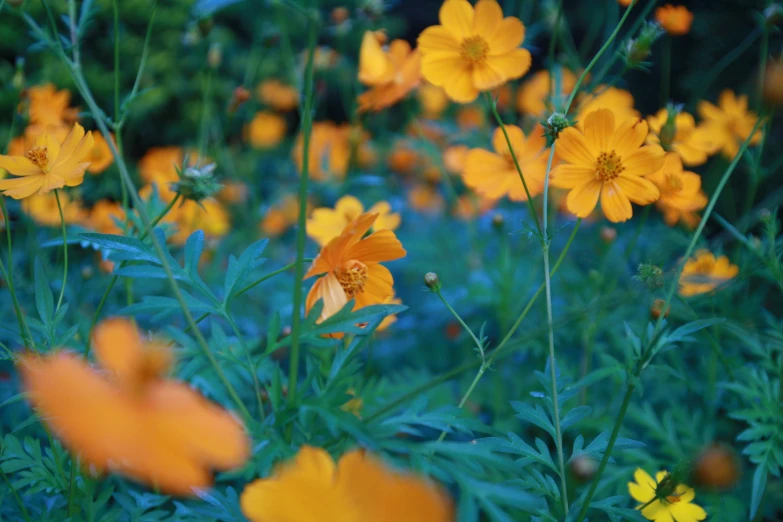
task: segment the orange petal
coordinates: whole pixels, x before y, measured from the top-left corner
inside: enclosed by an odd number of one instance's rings
[[[42,175],[43,173],[40,168],[26,157],[22,156],[8,156],[0,155],[0,169],[3,169],[16,176],[29,176]]]
[[[396,236],[391,230],[379,230],[357,243],[347,250],[345,257],[348,259],[355,259],[365,263],[371,263],[395,260],[405,256],[406,252],[401,243]]]
[[[525,33],[525,28],[523,23],[518,19],[514,17],[507,17],[495,24],[488,33],[481,33],[488,36],[488,42],[490,46],[489,53],[490,57],[501,55],[508,53],[521,45],[524,39]]]
[[[622,222],[626,221],[632,217],[632,208],[629,199],[619,186],[612,182],[604,182],[601,191],[601,207],[605,216],[612,222]]]
[[[595,179],[595,168],[578,165],[562,164],[557,166],[552,170],[551,177],[551,184],[556,187],[560,188],[569,189],[577,187]]]
[[[631,201],[640,205],[647,205],[657,200],[660,196],[659,189],[649,180],[642,177],[633,176],[635,177],[620,177],[613,181]]]
[[[595,169],[596,162],[598,154],[594,154],[583,134],[577,129],[573,127],[569,127],[560,133],[556,143],[556,152],[563,160],[569,163]]]
[[[467,0],[450,0],[443,3],[439,12],[439,17],[441,24],[447,28],[452,33],[453,37],[459,41],[471,35],[474,16],[474,9]]]
[[[635,118],[626,121],[620,125],[615,134],[611,147],[618,155],[622,157],[635,151],[644,143],[648,133],[648,125],[646,121]]]
[[[506,53],[498,55],[491,55],[487,57],[487,63],[493,68],[499,71],[508,79],[517,79],[527,73],[531,65],[531,53],[526,49],[514,49]]]
[[[503,20],[503,13],[498,3],[494,0],[480,0],[475,4],[475,8],[472,27],[472,34],[484,36],[485,37],[494,34],[499,25]]]
[[[462,65],[450,78],[443,86],[446,93],[453,101],[460,103],[468,103],[473,101],[478,97],[479,91],[473,83],[473,77],[470,69],[466,69]],[[452,0],[459,2],[460,0]],[[451,3],[451,0],[446,3]]]
[[[29,175],[25,177],[0,180],[0,192],[7,196],[17,199],[25,199],[41,189],[45,179],[44,174],[38,175]]]
[[[566,199],[567,209],[578,217],[584,218],[589,216],[595,208],[601,191],[602,183],[595,180],[590,180],[577,186],[570,191]]]
[[[459,43],[448,29],[443,26],[432,26],[425,29],[420,35],[417,40],[418,49],[426,55],[435,52],[459,53]]]
[[[99,364],[104,368],[114,373],[122,381],[129,384],[135,382],[137,373],[140,369],[142,353],[142,341],[135,325],[129,320],[122,318],[110,318],[100,323],[95,329],[93,336],[93,349]]]
[[[598,153],[610,151],[615,133],[615,118],[613,112],[608,109],[599,109],[588,114],[584,122],[585,136],[586,142],[593,157],[597,157]]]

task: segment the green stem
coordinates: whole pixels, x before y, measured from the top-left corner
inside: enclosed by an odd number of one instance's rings
[[[671,64],[672,42],[672,38],[669,34],[663,36],[663,45],[661,65],[661,107],[666,106],[670,98],[671,80]]]
[[[226,310],[223,315],[237,338],[246,356],[248,365],[248,370],[250,371],[260,414],[261,420],[263,422],[265,418],[261,386],[258,378],[256,365],[254,364],[251,356],[251,352],[240,331],[230,313]]]
[[[207,65],[206,76],[203,87],[202,100],[202,108],[200,126],[198,151],[199,161],[203,161],[206,155],[206,151],[208,142],[208,122],[210,114],[212,87],[212,81],[213,71],[211,66]]]
[[[313,119],[314,89],[314,69],[313,65],[318,33],[318,21],[312,19],[309,35],[307,64],[305,69],[304,102],[302,131],[303,135],[303,157],[299,191],[299,207],[298,224],[296,240],[296,258],[294,270],[292,330],[291,337],[291,348],[289,362],[289,380],[288,405],[295,405],[297,397],[298,377],[300,358],[300,341],[299,334],[302,318],[302,281],[304,274],[304,251],[306,235],[307,193],[309,171],[309,161]]]
[[[80,56],[79,43],[76,25],[76,7],[75,0],[68,0],[70,34],[73,57],[73,59],[76,64],[80,64]]]
[[[63,248],[64,260],[63,277],[61,289],[55,311],[55,316],[60,309],[67,283],[68,267],[68,248],[66,228],[61,202],[59,195],[59,189],[55,189],[54,192],[58,208],[60,220],[61,220],[61,229],[63,240]]]
[[[6,235],[8,250],[7,258],[8,264],[7,271],[0,259],[0,273],[7,282],[12,301],[20,330],[20,335],[25,345],[32,350],[37,351],[37,349],[30,329],[26,322],[15,290],[12,253],[12,240],[9,217],[5,203],[5,198],[0,195],[0,209],[2,212],[6,230]]]
[[[596,64],[600,58],[606,51],[617,36],[621,28],[624,24],[633,8],[637,2],[637,0],[632,0],[619,22],[610,36],[579,77],[572,91],[565,108],[564,114],[567,115],[580,88],[586,77]]]
[[[548,56],[547,65],[550,69],[549,78],[549,103],[551,104],[554,94],[554,77],[553,70],[555,53],[559,31],[560,21],[563,10],[563,0],[559,0],[555,20],[553,32],[549,44],[547,55]]]
[[[141,80],[146,64],[149,52],[151,37],[154,25],[155,16],[157,8],[157,2],[153,0],[153,4],[149,22],[148,24],[138,70],[132,89],[126,100],[129,101],[133,100],[137,94],[140,88]],[[129,111],[123,111],[120,117],[119,121],[115,122],[115,128],[118,135],[125,122],[128,112]]]
[[[465,331],[467,331],[483,358],[483,344],[475,335],[472,330],[464,321],[461,317],[446,300],[442,294],[441,290],[435,290],[435,292],[443,303],[461,325]]]

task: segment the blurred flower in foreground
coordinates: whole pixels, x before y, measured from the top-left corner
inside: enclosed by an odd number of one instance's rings
[[[664,214],[664,219],[667,225],[674,226],[680,221],[690,228],[694,228],[700,222],[700,217],[696,213],[704,208],[708,202],[707,196],[701,189],[701,177],[694,172],[684,171],[680,157],[674,153],[667,153],[661,169],[646,177],[657,186],[660,192],[660,197],[655,204]]]
[[[689,32],[693,19],[693,14],[684,6],[674,6],[670,4],[665,5],[657,8],[655,12],[655,19],[670,35],[675,36],[685,35]]]
[[[231,414],[206,400],[186,384],[164,378],[172,366],[173,356],[165,344],[143,341],[132,322],[125,319],[109,319],[95,329],[94,350],[102,372],[90,366],[79,356],[62,350],[44,357],[31,354],[22,357],[19,366],[26,392],[44,422],[49,425],[69,449],[79,454],[86,464],[100,471],[117,472],[156,488],[167,494],[192,495],[195,489],[207,489],[212,483],[211,469],[227,470],[241,466],[249,456],[250,446],[242,424]]]
[[[698,110],[708,128],[712,131],[724,156],[731,159],[738,153],[740,146],[750,135],[757,120],[757,115],[752,111],[748,111],[748,99],[746,95],[737,96],[730,90],[725,90],[720,94],[718,107],[707,101],[701,101],[698,106]],[[762,132],[758,129],[750,141],[750,145],[755,145],[761,140]]]
[[[664,152],[659,146],[643,145],[648,133],[648,126],[644,120],[628,119],[617,125],[615,117],[610,110],[601,109],[588,115],[584,123],[584,133],[574,127],[570,127],[561,132],[557,142],[557,153],[566,162],[553,169],[551,182],[554,186],[570,190],[567,199],[567,208],[579,217],[586,217],[591,214],[600,199],[602,212],[612,222],[626,221],[632,217],[631,201],[641,205],[649,204],[657,200],[660,194],[658,188],[644,177],[660,169],[664,158]]]
[[[372,111],[378,111],[391,106],[401,100],[412,90],[417,87],[420,81],[421,58],[419,52],[410,48],[410,44],[403,40],[393,40],[385,52],[373,31],[365,31],[360,50],[358,79],[364,84],[372,88],[358,96],[359,112]]]
[[[707,515],[703,508],[691,502],[695,499],[695,493],[693,489],[685,485],[671,482],[670,475],[665,471],[659,471],[654,479],[642,469],[638,468],[634,474],[634,482],[628,482],[629,492],[632,498],[641,503],[637,507],[645,518],[657,522],[697,522],[705,519]]]
[[[554,87],[554,100],[563,100],[571,94],[577,79],[576,75],[567,69],[559,68],[554,72],[554,77],[550,79],[550,72],[546,70],[538,71],[529,79],[523,83],[517,94],[516,104],[518,112],[538,118],[546,116],[554,107],[548,107],[550,86]]]
[[[764,78],[763,95],[766,102],[773,106],[779,106],[783,105],[783,57],[776,60],[769,60],[767,66]]]
[[[29,116],[31,125],[51,126],[70,125],[76,121],[78,114],[78,109],[69,107],[71,95],[69,91],[65,89],[58,91],[56,87],[52,84],[41,85],[30,87],[27,92],[27,97],[29,101]]]
[[[343,454],[336,466],[329,453],[319,448],[303,446],[292,461],[279,466],[271,477],[257,480],[246,487],[240,498],[243,513],[253,522],[397,522],[453,522],[454,515],[451,500],[434,485],[423,479],[391,469],[375,457],[359,449]]]
[[[493,152],[482,149],[472,149],[466,154],[462,175],[464,183],[473,189],[481,196],[492,199],[498,199],[505,196],[514,201],[527,201],[527,195],[515,165],[502,129],[497,128],[493,136]],[[508,124],[506,128],[516,157],[525,178],[525,182],[532,197],[543,192],[548,156],[543,128],[537,124],[527,138],[519,127]]]
[[[61,225],[60,217],[55,195],[51,193],[45,194],[37,194],[23,200],[21,203],[22,210],[32,218],[39,225],[54,227]],[[83,207],[80,201],[70,199],[67,193],[64,192],[59,194],[61,204],[63,212],[63,217],[66,224],[81,224],[87,219],[87,212]]]
[[[341,234],[345,227],[365,212],[363,204],[354,196],[347,195],[337,201],[334,208],[317,208],[312,211],[312,215],[307,221],[306,227],[307,235],[313,239],[319,246],[323,246],[333,239]],[[380,201],[366,211],[372,213],[377,213],[378,217],[373,224],[372,230],[395,230],[400,224],[400,215],[391,211],[391,205],[385,201]]]
[[[686,297],[712,292],[738,275],[739,270],[738,266],[731,264],[726,256],[717,257],[712,253],[706,250],[700,250],[695,256],[686,262],[679,280],[679,294]]]
[[[0,192],[15,199],[23,199],[35,193],[45,194],[53,190],[68,186],[76,186],[82,183],[85,171],[90,164],[87,160],[94,144],[91,131],[85,134],[84,128],[77,123],[62,143],[54,137],[47,134],[40,135],[36,138],[35,145],[22,156],[0,156],[0,168],[17,177],[0,180]]]
[[[701,451],[695,460],[691,474],[693,480],[697,486],[726,490],[737,484],[741,475],[741,461],[735,450],[725,443],[713,443]]]
[[[286,132],[286,122],[283,117],[273,112],[262,111],[255,114],[250,123],[245,126],[245,138],[254,148],[272,148],[278,145],[284,139]]]
[[[709,155],[716,153],[719,148],[721,137],[708,127],[704,125],[697,126],[692,115],[685,112],[678,112],[674,114],[669,114],[675,110],[671,107],[661,109],[653,116],[648,116],[647,120],[650,130],[647,139],[647,144],[660,145],[667,151],[672,151],[678,154],[685,165],[696,166],[704,164],[707,160]]]
[[[592,94],[586,96],[580,100],[575,126],[579,129],[583,129],[583,125],[585,120],[589,114],[599,109],[609,109],[614,115],[615,122],[623,122],[630,118],[641,118],[640,114],[634,107],[634,99],[632,94],[625,90],[603,85],[597,86]]]
[[[297,108],[299,104],[299,93],[295,88],[286,84],[276,79],[270,79],[262,82],[257,89],[257,94],[261,102],[279,111],[289,111]]]
[[[305,279],[322,274],[324,275],[316,280],[307,296],[306,309],[308,313],[319,299],[324,299],[320,320],[328,318],[343,308],[351,299],[355,299],[354,310],[376,304],[382,304],[393,295],[393,279],[389,270],[379,263],[404,257],[406,252],[392,230],[380,230],[364,237],[380,215],[376,213],[364,213],[345,227],[341,234],[324,246],[305,275]]]
[[[487,91],[495,88],[510,80],[519,78],[530,69],[531,57],[529,50],[519,48],[524,39],[525,28],[521,21],[514,17],[503,17],[502,9],[495,0],[479,0],[474,8],[467,0],[450,0],[443,3],[439,15],[441,25],[426,28],[418,38],[418,47],[422,55],[422,74],[429,82],[443,87],[450,98],[463,104],[476,99],[480,91]]]

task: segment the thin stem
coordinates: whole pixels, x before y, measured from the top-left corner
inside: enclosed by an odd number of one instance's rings
[[[508,148],[516,169],[518,173],[527,197],[527,203],[531,214],[535,222],[536,228],[540,237],[543,237],[543,231],[532,201],[533,198],[529,190],[517,158],[516,154],[505,125],[497,110],[497,107],[489,92],[486,92],[485,97],[495,119],[505,138]]]
[[[435,292],[443,303],[461,325],[465,331],[467,331],[477,348],[482,354],[483,359],[483,344],[475,335],[472,330],[464,321],[461,317],[446,300],[442,294],[441,290],[435,290]]]
[[[661,65],[661,106],[665,106],[668,102],[670,97],[671,81],[671,64],[672,42],[672,37],[668,34],[663,37],[663,47]]]
[[[563,0],[559,0],[555,20],[553,32],[549,44],[547,56],[548,56],[547,65],[550,69],[549,80],[549,103],[553,99],[554,93],[554,75],[552,74],[552,70],[559,32],[559,28],[563,10]]]
[[[140,88],[141,80],[146,64],[149,52],[149,46],[154,25],[155,16],[157,8],[157,2],[153,0],[153,5],[147,29],[139,67],[132,89],[126,100],[128,102],[134,99]],[[120,120],[115,123],[115,127],[118,133],[125,123],[128,111],[123,111]]]
[[[59,195],[59,189],[55,189],[54,192],[58,208],[61,225],[61,229],[63,240],[63,250],[64,260],[63,277],[61,289],[55,311],[55,315],[60,308],[64,295],[67,283],[68,267],[68,248],[66,228],[61,202]]]
[[[206,77],[203,84],[202,103],[202,108],[200,126],[198,153],[200,161],[205,158],[208,140],[208,121],[210,113],[210,109],[211,103],[210,99],[212,92],[212,81],[213,71],[211,66],[207,66]]]
[[[120,62],[119,13],[118,0],[112,0],[113,12],[114,52],[114,119],[115,123],[119,122],[121,110],[120,103]]]
[[[225,311],[223,315],[237,338],[246,356],[248,365],[248,370],[250,371],[252,379],[260,416],[263,423],[265,416],[261,387],[257,374],[257,369],[252,359],[250,350],[233,318],[229,312]]]
[[[13,279],[14,279],[12,251],[12,240],[9,217],[5,203],[5,197],[0,195],[0,210],[2,210],[3,218],[5,223],[7,244],[8,249],[7,258],[8,264],[7,271],[0,259],[0,274],[2,274],[8,285],[9,290],[20,330],[20,335],[25,345],[33,350],[37,351],[37,349],[30,329],[26,322],[16,293]]]
[[[307,63],[305,73],[303,120],[302,128],[303,138],[303,157],[299,191],[299,207],[298,224],[296,240],[296,258],[294,270],[293,299],[293,311],[291,337],[291,347],[289,361],[289,380],[288,405],[296,404],[300,356],[300,341],[299,334],[302,318],[302,291],[301,287],[304,274],[304,252],[306,233],[307,193],[309,170],[309,152],[311,143],[314,96],[314,68],[313,64],[318,33],[318,24],[317,20],[312,20],[309,35]]]
[[[75,0],[68,0],[70,34],[73,57],[73,59],[76,64],[80,64],[80,54],[78,37],[76,25],[76,7]]]
[[[18,493],[16,489],[12,484],[8,478],[5,472],[0,468],[0,474],[2,474],[3,478],[15,499],[26,522],[31,522],[29,514],[24,503]]]
[[[636,245],[643,229],[643,227],[647,220],[651,211],[652,205],[647,205],[642,212],[642,214],[633,237],[626,248],[624,252],[624,257],[628,258],[631,253],[635,251]]]
[[[600,58],[606,51],[617,36],[621,28],[624,24],[633,8],[636,4],[638,0],[632,0],[619,22],[610,36],[579,77],[572,91],[565,108],[564,113],[567,115],[576,96],[585,78],[593,68]]]

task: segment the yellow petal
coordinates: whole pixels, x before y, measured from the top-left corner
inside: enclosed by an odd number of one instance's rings
[[[588,167],[595,169],[598,153],[594,154],[589,145],[584,135],[577,129],[573,127],[569,127],[560,133],[556,143],[556,153],[565,161],[572,164]]]
[[[459,41],[471,35],[474,16],[474,9],[467,0],[446,0],[443,4],[439,12],[439,17],[441,24],[447,28],[458,41]]]
[[[609,152],[614,138],[615,130],[615,117],[611,110],[607,109],[599,109],[587,115],[584,122],[585,136],[586,142],[593,157],[597,157],[600,152]]]
[[[602,186],[601,182],[594,180],[590,180],[577,186],[570,191],[566,199],[567,209],[578,217],[588,217],[594,209],[598,201]]]
[[[496,30],[503,20],[503,12],[496,0],[479,0],[475,6],[472,31],[473,34],[480,35],[485,37],[494,34]]]
[[[525,32],[524,24],[518,19],[514,17],[508,17],[498,22],[487,32],[482,34],[486,37],[490,47],[489,52],[489,56],[495,56],[507,53],[520,46],[524,40]]]
[[[10,156],[0,155],[0,168],[16,176],[26,176],[43,175],[41,169],[26,157],[22,156]]]
[[[498,55],[491,55],[487,57],[487,63],[495,69],[499,71],[509,79],[516,79],[524,75],[530,69],[531,61],[531,56],[528,49],[514,49],[506,53]]]
[[[612,182],[605,182],[601,190],[601,207],[605,216],[612,222],[622,222],[626,221],[632,217],[632,209],[631,204],[628,198],[623,192],[621,188]]]

